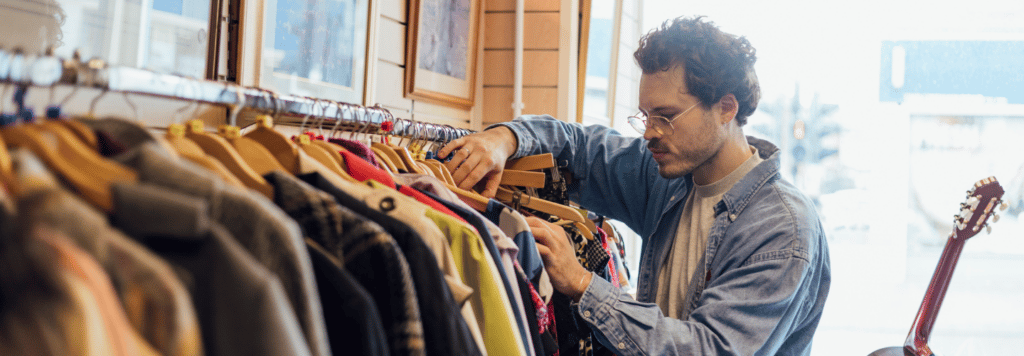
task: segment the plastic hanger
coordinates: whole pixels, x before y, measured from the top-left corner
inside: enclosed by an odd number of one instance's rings
[[[515,207],[523,207],[556,216],[562,219],[578,223],[577,227],[584,232],[584,237],[593,241],[592,228],[588,227],[586,223],[589,220],[584,217],[575,209],[559,204],[513,191],[503,187],[499,187],[495,196],[496,199],[505,203],[513,205]]]
[[[274,122],[274,117],[267,115],[259,115],[256,119],[255,128],[241,137],[253,140],[266,148],[287,172],[294,174],[299,174],[299,149],[294,142],[293,142],[283,134],[273,128]],[[275,93],[270,93],[274,97],[275,117],[280,111],[279,103]]]

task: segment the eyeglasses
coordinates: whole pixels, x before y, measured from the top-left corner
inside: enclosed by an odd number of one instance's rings
[[[628,121],[631,126],[642,135],[643,135],[648,127],[658,134],[665,136],[672,135],[674,132],[674,128],[672,122],[688,112],[698,105],[699,103],[693,105],[687,109],[675,115],[670,119],[663,116],[655,115],[649,116],[641,112],[627,118]]]

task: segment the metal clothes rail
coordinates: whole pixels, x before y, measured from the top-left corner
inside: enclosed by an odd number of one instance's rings
[[[426,141],[445,142],[472,133],[472,131],[449,126],[418,122],[396,118],[386,109],[378,106],[369,107],[323,99],[281,94],[265,89],[241,86],[230,83],[191,78],[131,67],[109,66],[99,58],[83,61],[78,58],[64,59],[50,55],[34,55],[0,49],[0,83],[46,87],[62,85],[71,86],[76,90],[80,87],[97,88],[107,92],[141,95],[227,106],[235,112],[246,111],[273,115],[282,123],[300,123],[317,122],[326,127],[377,134],[385,133],[396,136],[413,138]],[[235,120],[236,115],[230,115],[229,121]],[[238,122],[228,122],[234,126]]]

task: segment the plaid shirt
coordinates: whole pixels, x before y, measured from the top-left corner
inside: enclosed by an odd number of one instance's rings
[[[274,200],[286,213],[296,220],[306,236],[320,244],[342,262],[344,266],[363,286],[373,298],[379,310],[392,355],[425,355],[425,345],[421,317],[409,266],[393,238],[375,223],[338,204],[333,197],[285,173],[274,171],[265,177],[275,188]]]

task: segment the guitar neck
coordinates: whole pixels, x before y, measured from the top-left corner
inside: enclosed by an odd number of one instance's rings
[[[967,238],[958,238],[956,230],[948,239],[921,305],[905,343],[905,348],[916,356],[925,356],[933,355],[927,344],[934,324],[948,288],[955,268]]]

